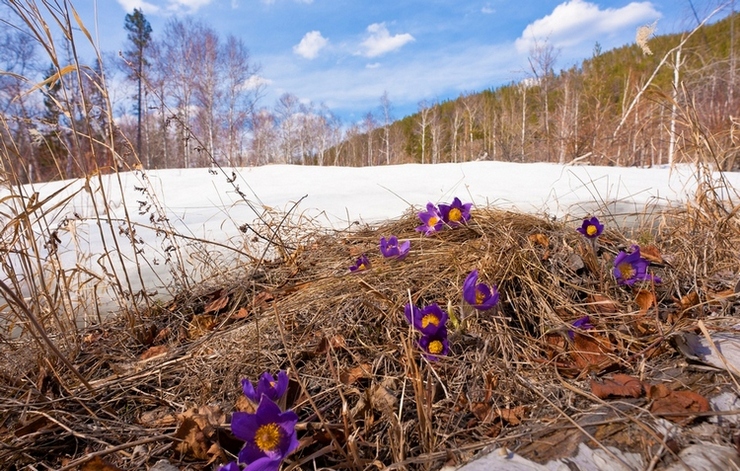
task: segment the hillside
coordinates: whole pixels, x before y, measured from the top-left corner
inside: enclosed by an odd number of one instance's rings
[[[521,162],[546,161],[563,163],[574,162],[608,165],[655,165],[694,160],[697,146],[706,146],[721,169],[737,169],[737,117],[732,114],[740,105],[738,99],[737,60],[740,43],[735,32],[738,13],[715,23],[681,34],[655,36],[647,42],[652,55],[647,54],[636,44],[604,52],[596,44],[593,56],[579,65],[554,73],[558,52],[546,45],[533,52],[531,76],[528,80],[461,96],[455,100],[421,106],[419,112],[386,126],[378,126],[369,133],[355,129],[342,144],[332,149],[333,163],[362,165],[395,162],[439,163],[484,159]]]

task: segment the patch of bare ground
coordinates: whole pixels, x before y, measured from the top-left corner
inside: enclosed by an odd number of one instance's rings
[[[0,377],[0,466],[4,469],[150,470],[161,459],[182,470],[214,469],[234,457],[242,444],[230,434],[229,413],[250,407],[241,397],[240,379],[256,380],[263,371],[288,370],[291,379],[286,405],[298,413],[300,448],[287,459],[283,469],[438,469],[467,462],[482,450],[503,446],[539,463],[573,454],[580,443],[637,452],[656,470],[676,462],[679,451],[697,440],[695,429],[715,415],[706,400],[726,390],[738,394],[737,383],[728,371],[688,362],[673,345],[680,334],[731,331],[740,309],[736,291],[740,226],[735,209],[707,201],[655,216],[646,227],[623,232],[607,224],[595,247],[575,230],[581,221],[561,222],[535,216],[488,209],[473,210],[469,225],[425,238],[415,231],[416,214],[352,232],[295,231],[282,257],[259,264],[246,279],[229,279],[185,293],[145,314],[133,331],[122,317],[81,332],[80,349],[64,352],[88,386],[35,340],[3,344]],[[402,311],[409,300],[419,306],[437,302],[458,320],[449,324],[450,355],[432,363],[422,356]],[[662,282],[619,286],[612,274],[614,256],[636,244]],[[495,310],[476,313],[462,301],[461,284],[471,270],[478,269],[482,280],[498,286],[501,300]],[[392,235],[411,240],[411,254],[403,261],[383,259],[378,250],[378,238]],[[732,444],[739,434],[735,423],[726,421],[711,438],[712,443]],[[373,267],[357,274],[347,269],[359,255],[366,253]],[[592,330],[572,329],[572,322],[589,315]],[[669,437],[666,423],[678,426]]]

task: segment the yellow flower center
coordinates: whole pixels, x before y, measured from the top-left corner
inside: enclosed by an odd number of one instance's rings
[[[424,316],[421,320],[421,324],[422,328],[425,328],[431,324],[437,326],[439,325],[440,320],[437,316],[430,314]]]
[[[621,273],[622,278],[627,280],[632,279],[635,275],[635,271],[633,267],[630,263],[622,263],[618,265],[619,272]]]
[[[587,235],[592,236],[596,235],[598,231],[597,227],[594,225],[588,225],[586,229],[586,231]]]
[[[478,305],[482,304],[485,300],[485,294],[481,291],[478,289],[476,289],[475,298],[477,306]]]
[[[457,222],[461,221],[462,219],[462,213],[460,209],[456,208],[452,208],[449,212],[449,217],[450,221]]]
[[[366,269],[366,267],[364,263],[362,263],[356,268],[361,271]]]
[[[428,225],[429,227],[433,227],[436,225],[439,220],[439,218],[434,216],[428,220]]]
[[[444,346],[441,340],[435,340],[431,342],[430,342],[428,346],[428,349],[429,353],[438,355],[442,353],[444,349]]]
[[[262,452],[269,452],[275,450],[279,445],[281,437],[281,432],[279,426],[273,422],[259,427],[255,433],[254,443]]]

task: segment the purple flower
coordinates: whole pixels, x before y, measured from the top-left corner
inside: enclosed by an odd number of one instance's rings
[[[380,238],[380,250],[383,256],[387,258],[394,258],[398,260],[402,260],[409,254],[410,246],[410,241],[404,241],[399,245],[397,236],[391,236],[387,241],[385,237]]]
[[[278,471],[282,460],[297,448],[299,443],[296,437],[295,427],[298,420],[296,413],[291,410],[282,412],[277,404],[263,395],[255,413],[233,412],[231,424],[232,434],[246,442],[238,455],[238,461],[247,465],[244,471]]]
[[[571,324],[574,329],[584,330],[588,330],[593,329],[593,325],[590,322],[590,316],[585,316],[576,320]],[[571,340],[575,339],[575,334],[574,330],[568,330],[568,335]]]
[[[459,198],[455,197],[450,205],[444,204],[439,204],[439,210],[442,216],[443,221],[451,227],[455,227],[466,223],[470,218],[470,210],[472,206],[472,203],[467,203],[463,204]]]
[[[493,308],[498,302],[499,298],[499,294],[495,285],[489,285],[482,283],[477,284],[478,276],[478,270],[473,270],[466,278],[463,285],[463,297],[466,302],[476,309],[481,310],[487,310]]]
[[[597,217],[592,217],[589,219],[584,219],[581,227],[576,229],[576,230],[582,234],[587,238],[594,239],[601,235],[604,229],[604,225],[600,223]]]
[[[218,471],[241,471],[241,469],[239,465],[235,462],[231,462],[227,464],[219,467]]]
[[[652,281],[659,284],[662,280],[658,277],[647,273],[649,262],[641,257],[639,246],[632,246],[633,251],[630,255],[623,251],[618,254],[614,261],[614,266],[613,273],[616,279],[619,284],[631,286],[637,281]]]
[[[444,223],[441,212],[433,203],[429,202],[426,207],[428,209],[417,214],[423,224],[417,227],[416,231],[422,232],[427,236],[431,235],[443,229]]]
[[[449,345],[447,337],[447,329],[443,327],[433,333],[424,335],[419,339],[418,344],[424,352],[424,356],[429,360],[436,361],[438,357],[447,355],[449,351]]]
[[[352,272],[364,271],[372,267],[369,260],[365,254],[362,254],[355,262],[355,264],[348,269]]]
[[[279,371],[276,378],[266,372],[261,375],[257,383],[256,390],[248,379],[242,379],[242,389],[245,396],[255,404],[260,402],[263,394],[273,401],[276,401],[286,393],[289,381],[288,374],[284,371]]]
[[[406,303],[404,315],[411,325],[425,335],[432,335],[441,329],[445,329],[445,325],[449,315],[444,311],[435,303],[421,309]]]

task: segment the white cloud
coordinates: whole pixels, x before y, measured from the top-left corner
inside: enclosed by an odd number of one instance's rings
[[[400,48],[407,43],[416,40],[413,36],[407,33],[391,36],[387,28],[384,23],[374,23],[367,27],[368,37],[360,44],[364,50],[362,54],[367,57],[376,57]]]
[[[496,12],[496,10],[492,7],[491,7],[490,3],[486,3],[481,9],[481,13],[486,14],[492,14]]]
[[[145,14],[154,14],[159,12],[160,8],[155,5],[142,0],[118,0],[118,2],[123,8],[127,13],[132,13],[135,9],[139,9]]]
[[[272,84],[272,80],[266,78],[258,75],[251,75],[247,81],[242,84],[242,88],[245,90],[253,90],[257,89],[261,87],[267,86]]]
[[[307,59],[313,59],[318,56],[319,51],[325,47],[328,43],[328,40],[321,35],[320,31],[312,31],[305,34],[298,45],[293,47],[293,52]]]
[[[634,37],[634,27],[656,19],[661,16],[650,2],[632,2],[621,8],[609,8],[601,10],[598,5],[582,0],[569,0],[555,7],[552,13],[528,25],[515,43],[517,51],[521,53],[527,53],[534,45],[536,41],[542,42],[546,40],[556,48],[567,48],[583,42],[604,41],[601,39],[629,29],[629,35]]]
[[[209,4],[213,0],[169,0],[168,9],[174,11],[186,10],[192,13],[196,11],[200,8]]]
[[[378,68],[380,67],[380,63],[376,62],[374,63],[370,63],[365,66],[368,69],[373,69]]]

